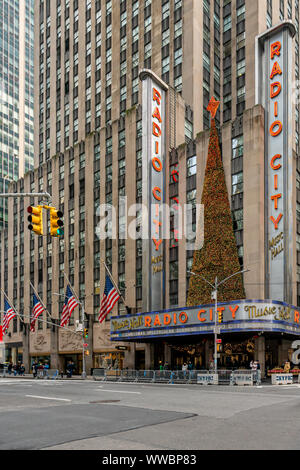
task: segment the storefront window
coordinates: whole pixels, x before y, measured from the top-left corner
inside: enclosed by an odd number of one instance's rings
[[[94,357],[94,368],[115,369],[123,369],[124,353],[116,352],[106,352],[108,353],[103,353],[95,354]]]

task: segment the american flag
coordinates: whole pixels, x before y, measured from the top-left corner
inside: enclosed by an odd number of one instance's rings
[[[113,285],[108,275],[106,275],[106,280],[104,292],[101,305],[99,317],[99,322],[101,323],[105,320],[106,316],[110,313],[113,308],[118,300],[119,300],[120,296],[117,290]]]
[[[32,320],[30,326],[30,331],[35,332],[35,324],[36,320],[42,313],[45,310],[41,302],[37,297],[35,293],[33,295],[33,303],[32,316]]]
[[[61,323],[60,326],[63,327],[69,324],[69,320],[73,311],[76,307],[79,304],[74,295],[69,285],[67,285],[65,300],[62,313]]]
[[[4,313],[2,329],[3,329],[4,333],[6,333],[6,331],[9,327],[10,321],[17,316],[14,310],[10,305],[6,299],[5,298],[4,305],[4,309],[5,313]]]

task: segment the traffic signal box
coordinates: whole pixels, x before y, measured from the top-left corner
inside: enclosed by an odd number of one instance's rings
[[[29,229],[38,235],[43,235],[43,213],[42,215],[43,206],[39,206],[35,207],[33,206],[29,206],[27,210],[30,215],[27,220],[31,223],[28,227]]]
[[[50,212],[50,233],[52,237],[59,237],[64,235],[63,222],[64,221],[60,220],[63,216],[63,213],[55,208],[49,208]]]
[[[88,328],[84,328],[84,338],[88,338]]]
[[[218,312],[218,321],[219,325],[221,323],[223,323],[223,312]]]

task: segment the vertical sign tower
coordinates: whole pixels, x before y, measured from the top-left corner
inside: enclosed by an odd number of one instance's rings
[[[154,310],[160,310],[164,308],[165,273],[164,262],[164,234],[166,230],[163,209],[165,201],[166,147],[166,93],[169,87],[150,70],[143,70],[140,74],[143,88],[142,97],[143,157],[143,187],[142,192],[143,208],[143,224],[142,228],[143,236],[143,310],[148,312]]]
[[[292,42],[296,31],[292,21],[286,21],[274,27],[257,37],[256,44],[256,102],[263,105],[265,110],[265,287],[265,297],[274,300],[278,300],[292,303],[292,280],[294,225],[293,194],[293,157],[292,150],[293,146],[292,137],[293,133],[292,86],[293,75],[292,62]]]

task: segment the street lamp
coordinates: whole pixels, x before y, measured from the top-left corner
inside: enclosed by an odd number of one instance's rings
[[[214,348],[214,373],[217,374],[217,335],[218,337],[217,330],[217,312],[218,306],[217,308],[218,302],[218,288],[228,280],[233,277],[237,275],[245,273],[250,271],[249,269],[245,269],[243,270],[235,273],[229,276],[220,282],[218,282],[218,278],[216,276],[215,280],[215,284],[214,285],[208,281],[205,277],[200,274],[197,274],[191,271],[189,271],[190,274],[201,277],[203,280],[213,288],[212,297],[213,300],[215,300],[215,318],[214,337],[215,341]]]

